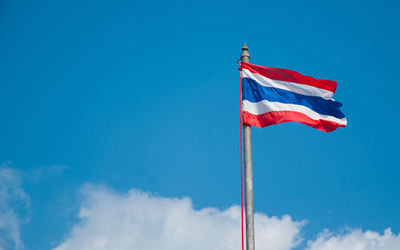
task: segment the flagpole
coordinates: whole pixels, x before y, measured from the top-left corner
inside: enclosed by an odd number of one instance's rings
[[[252,160],[251,132],[251,125],[243,125],[243,134],[244,148],[245,188],[245,208],[246,218],[246,250],[255,250],[254,224],[254,214],[253,191],[253,183]],[[248,48],[245,43],[242,49],[240,60],[243,62],[249,63],[250,57],[248,50]]]

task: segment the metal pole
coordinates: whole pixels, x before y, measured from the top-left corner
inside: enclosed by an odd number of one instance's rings
[[[243,125],[244,153],[245,175],[245,199],[246,221],[246,250],[255,250],[254,224],[254,214],[253,191],[253,184],[252,161],[251,133],[251,126],[247,125]],[[240,60],[243,62],[249,63],[250,57],[248,50],[248,48],[245,43],[242,49]]]

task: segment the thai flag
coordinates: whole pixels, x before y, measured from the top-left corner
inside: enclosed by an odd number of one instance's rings
[[[266,126],[286,122],[298,122],[326,132],[331,132],[339,127],[345,127],[347,123],[345,116],[339,109],[343,104],[332,99],[332,97],[336,90],[337,85],[335,81],[316,79],[290,70],[267,67],[242,62],[240,67],[242,87],[242,97],[243,123],[261,128]]]

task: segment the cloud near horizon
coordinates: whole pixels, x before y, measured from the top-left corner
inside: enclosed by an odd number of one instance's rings
[[[309,241],[308,244],[309,250],[396,250],[400,249],[400,234],[398,235],[393,234],[390,228],[387,228],[382,235],[376,232],[370,230],[363,232],[359,229],[354,230],[348,229],[346,234],[336,235],[332,233],[325,229],[317,238],[315,241]]]
[[[79,215],[81,222],[74,227],[66,240],[54,250],[81,250],[85,249],[100,250],[122,249],[169,250],[178,250],[183,249],[200,250],[240,250],[240,207],[233,206],[225,210],[210,208],[195,210],[190,199],[186,198],[179,199],[158,197],[136,190],[131,190],[125,194],[118,194],[104,187],[88,185],[83,188],[83,201]],[[258,235],[256,243],[260,249],[289,249],[300,243],[299,232],[303,222],[293,221],[288,215],[281,218],[267,216],[263,214],[256,214],[255,218]]]
[[[191,200],[187,198],[169,198],[159,197],[137,190],[131,190],[126,193],[118,193],[103,186],[86,185],[82,190],[83,198],[79,214],[80,221],[75,225],[62,243],[52,250],[122,250],[127,249],[150,250],[201,250],[240,250],[240,207],[233,206],[225,210],[221,210],[214,208],[194,209]],[[336,235],[325,229],[314,241],[308,241],[305,248],[309,250],[392,250],[400,249],[400,235],[393,234],[390,229],[386,229],[383,235],[376,232],[349,229],[346,233]],[[301,230],[306,221],[295,221],[289,215],[285,215],[280,218],[259,213],[255,213],[256,250],[288,250],[298,247],[304,240],[301,235]]]
[[[30,198],[24,191],[21,186],[21,178],[18,170],[8,167],[8,161],[0,165],[0,250],[11,249],[19,250],[24,248],[23,242],[21,238],[20,229],[21,224],[29,220],[29,216],[25,215],[29,211],[30,203]]]

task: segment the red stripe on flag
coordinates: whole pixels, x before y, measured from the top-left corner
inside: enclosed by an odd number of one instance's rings
[[[276,124],[287,122],[298,122],[307,125],[325,132],[330,132],[338,128],[339,126],[344,127],[344,125],[335,122],[324,120],[315,120],[302,113],[293,111],[272,111],[264,114],[256,115],[250,113],[246,111],[243,111],[243,123],[249,125],[261,128],[271,125]]]
[[[273,80],[277,80],[297,83],[311,86],[330,91],[335,93],[337,85],[335,81],[319,79],[316,79],[310,76],[306,76],[292,70],[276,68],[261,66],[253,64],[242,62],[240,69],[247,69],[254,73],[256,73]]]

